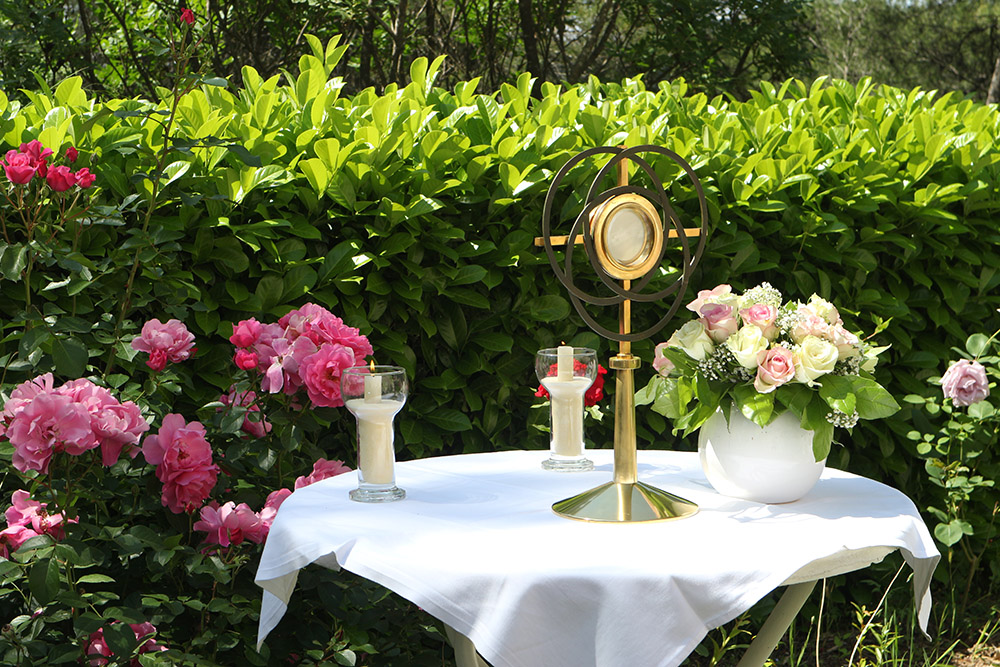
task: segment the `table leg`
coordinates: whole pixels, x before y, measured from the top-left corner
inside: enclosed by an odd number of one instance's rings
[[[454,650],[457,667],[490,667],[478,654],[472,641],[449,625],[445,624],[446,633],[452,645]]]
[[[772,612],[744,654],[737,667],[762,667],[781,638],[790,626],[794,618],[806,601],[817,582],[813,580],[788,586]]]

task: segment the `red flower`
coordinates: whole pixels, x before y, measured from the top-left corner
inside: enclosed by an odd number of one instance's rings
[[[593,383],[587,391],[585,395],[585,406],[589,407],[598,404],[603,398],[604,375],[608,372],[604,367],[598,364],[598,370],[597,375]],[[543,385],[539,385],[534,395],[537,397],[548,399],[550,395]],[[574,359],[574,370],[579,373],[586,366],[578,360]],[[557,364],[552,364],[547,375],[554,376],[557,374]]]
[[[66,149],[65,155],[68,161],[72,163],[76,161],[78,157],[78,151],[75,147],[71,146]]]
[[[195,22],[195,17],[191,9],[187,8],[183,8],[181,11],[180,20],[185,23],[192,26]]]
[[[96,179],[96,176],[87,168],[83,168],[75,172],[76,184],[85,189],[91,187]]]
[[[5,159],[0,161],[3,165],[5,173],[9,181],[14,184],[27,184],[36,174],[37,163],[28,155],[12,150],[6,154]]]
[[[76,177],[70,169],[63,165],[58,165],[53,167],[47,171],[46,181],[51,189],[56,192],[64,192],[76,185],[77,181]]]

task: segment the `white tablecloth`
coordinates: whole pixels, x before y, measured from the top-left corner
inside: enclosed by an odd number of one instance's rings
[[[408,492],[405,500],[384,505],[350,502],[346,493],[358,483],[353,472],[300,489],[284,502],[270,532],[255,580],[264,589],[259,629],[259,643],[279,623],[293,591],[299,569],[311,563],[343,568],[386,586],[470,638],[483,656],[496,667],[567,667],[674,666],[682,662],[709,630],[735,618],[801,568],[821,558],[876,546],[898,547],[913,570],[913,583],[920,624],[925,630],[930,608],[929,580],[940,555],[912,502],[899,491],[874,481],[829,468],[814,489],[799,502],[769,505],[723,497],[708,485],[694,453],[645,450],[639,451],[639,479],[697,502],[701,510],[694,517],[673,521],[632,524],[601,524],[569,520],[553,514],[550,504],[611,480],[611,450],[589,451],[598,469],[587,473],[558,473],[541,470],[542,451],[514,451],[423,459],[397,464],[397,484]]]

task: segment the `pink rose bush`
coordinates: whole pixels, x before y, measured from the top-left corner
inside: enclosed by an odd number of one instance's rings
[[[824,458],[832,440],[833,426],[852,428],[858,420],[886,417],[899,409],[895,401],[872,377],[879,351],[845,328],[840,312],[832,303],[814,294],[807,302],[785,302],[780,292],[766,282],[739,295],[728,284],[701,291],[687,307],[699,317],[674,331],[668,340],[656,345],[653,365],[657,373],[636,398],[640,404],[652,403],[653,409],[675,420],[675,429],[687,433],[697,429],[720,407],[727,409],[732,405],[757,424],[765,425],[784,410],[793,409],[805,427],[814,432],[814,449],[818,460]],[[712,409],[696,409],[703,404]]]
[[[55,388],[52,373],[47,373],[21,384],[12,391],[0,417],[0,437],[9,441],[14,449],[12,465],[22,473],[31,470],[47,474],[53,454],[64,453],[73,457],[100,447],[102,464],[109,467],[117,461],[123,450],[133,457],[137,454],[137,446],[142,435],[149,427],[136,404],[130,401],[121,404],[108,390],[85,379],[72,380]]]
[[[7,527],[0,532],[0,558],[8,558],[24,542],[33,537],[47,535],[56,540],[65,539],[65,524],[76,523],[77,519],[67,520],[63,512],[47,512],[47,503],[34,500],[27,491],[19,490],[13,493],[11,499],[12,505],[5,512]]]
[[[282,392],[290,396],[304,391],[312,405],[327,407],[338,407],[343,405],[340,389],[340,377],[344,369],[360,364],[374,352],[365,336],[323,307],[311,302],[285,315],[275,323],[263,324],[254,319],[243,320],[234,325],[230,341],[237,349],[233,362],[241,369],[259,374],[262,391],[272,394]]]
[[[166,367],[167,362],[178,363],[187,359],[195,352],[194,337],[182,322],[172,319],[163,324],[159,319],[154,318],[145,323],[142,328],[140,335],[134,339],[131,344],[132,349],[148,353],[150,357],[146,363],[153,371],[161,371]]]
[[[55,192],[64,192],[75,187],[86,189],[93,185],[94,177],[86,167],[75,172],[65,165],[50,166],[49,162],[53,155],[52,149],[45,148],[37,139],[21,144],[18,149],[8,151],[0,161],[7,179],[12,185],[27,185],[37,177],[45,181],[49,188]],[[65,158],[70,162],[75,162],[79,154],[77,149],[71,146],[65,151]]]

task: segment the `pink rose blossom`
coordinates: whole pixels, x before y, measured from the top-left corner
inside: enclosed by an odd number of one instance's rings
[[[193,524],[193,529],[208,533],[204,541],[207,544],[217,544],[223,547],[240,544],[246,539],[259,544],[263,539],[261,532],[262,526],[260,517],[244,503],[237,505],[231,501],[226,503],[220,507],[214,500],[200,510],[200,520]]]
[[[5,402],[2,419],[5,430],[15,415],[23,409],[37,395],[44,392],[51,392],[54,387],[53,373],[47,373],[24,382],[17,386],[11,393],[11,397]]]
[[[964,359],[952,364],[944,374],[941,382],[944,396],[951,399],[956,406],[963,407],[978,403],[990,395],[989,384],[984,367],[977,361],[971,361]]]
[[[168,361],[175,363],[188,359],[194,351],[194,337],[181,321],[174,319],[162,324],[159,319],[154,318],[144,324],[139,336],[132,340],[131,347],[136,350],[150,353],[150,360],[146,363],[152,369],[158,371],[163,369]]]
[[[836,324],[829,330],[830,340],[838,349],[838,358],[843,359],[857,356],[861,353],[860,346],[860,340],[857,335],[845,329],[842,324]]]
[[[328,343],[336,343],[351,348],[356,358],[361,359],[372,354],[373,349],[366,337],[360,334],[359,330],[345,324],[343,320],[318,304],[308,303],[298,309],[292,311],[279,319],[279,323],[285,330],[285,337],[293,341],[300,336],[306,336],[318,346]]]
[[[252,370],[258,366],[259,358],[258,353],[244,349],[238,349],[234,356],[234,362],[237,367],[243,370]]]
[[[107,658],[112,658],[114,654],[104,636],[102,627],[89,636],[84,651],[90,667],[101,667],[108,664]],[[139,624],[128,624],[135,635],[136,642],[140,643],[138,654],[167,651],[166,647],[156,643],[153,638],[158,630],[149,621]],[[132,659],[130,663],[131,667],[138,667],[142,663],[137,659]],[[113,621],[113,625],[119,621]]]
[[[732,287],[727,284],[721,284],[710,290],[699,290],[697,298],[688,304],[687,307],[691,312],[700,313],[703,306],[721,297],[728,295],[732,293]]]
[[[90,188],[94,183],[97,177],[87,168],[82,168],[73,174],[77,184],[80,188],[85,189]]]
[[[19,410],[8,425],[6,436],[14,447],[12,464],[20,471],[35,470],[44,474],[48,472],[49,462],[53,453],[63,450],[72,455],[78,455],[98,445],[92,431],[90,415],[83,405],[74,401],[70,397],[53,392],[42,392]]]
[[[53,191],[58,192],[64,192],[76,185],[76,176],[67,166],[61,165],[57,165],[48,170],[46,176],[46,182]]]
[[[0,558],[9,559],[11,554],[19,548],[24,542],[33,537],[37,537],[39,534],[32,529],[24,525],[12,525],[0,532]]]
[[[206,439],[204,426],[198,421],[186,423],[180,414],[168,414],[164,418],[158,434],[147,436],[143,442],[142,449],[144,456],[149,463],[157,466],[156,475],[163,484],[161,503],[175,513],[192,512],[203,503],[216,483],[219,467],[213,463],[211,447]]]
[[[65,539],[64,523],[66,523],[65,516],[62,512],[51,514],[46,510],[47,504],[32,500],[29,493],[23,490],[17,490],[12,495],[12,506],[6,510],[5,517],[9,526],[22,526],[29,527],[36,535],[46,534],[57,540]],[[73,519],[68,523],[77,523],[78,519]]]
[[[53,154],[52,150],[43,146],[37,139],[29,142],[20,144],[19,148],[20,152],[29,156],[33,161],[38,162],[44,160]]]
[[[760,303],[738,311],[744,323],[753,325],[758,327],[764,336],[770,341],[774,341],[779,332],[778,328],[775,323],[777,317],[778,311],[775,306]]]
[[[5,174],[8,179],[12,184],[21,185],[29,183],[36,174],[37,164],[28,156],[12,150],[6,154],[5,159],[0,161],[3,165]]]
[[[797,322],[792,328],[789,334],[792,339],[795,343],[801,343],[808,336],[814,336],[821,339],[829,341],[832,337],[831,328],[827,321],[813,312],[810,308],[802,307],[797,311],[798,317]]]
[[[254,318],[241,321],[233,326],[233,334],[229,339],[232,344],[239,348],[248,348],[258,341],[263,331],[263,325]]]
[[[795,370],[792,351],[778,345],[768,350],[762,350],[758,355],[758,367],[754,385],[755,389],[760,393],[770,393],[780,386],[788,382],[794,378]]]
[[[67,159],[70,163],[74,163],[78,158],[79,154],[77,149],[73,146],[69,146],[65,151],[65,155]]]
[[[734,310],[732,306],[713,303],[707,303],[700,308],[701,317],[699,318],[710,338],[717,343],[722,342],[737,331],[739,323],[735,316]]]
[[[669,342],[662,342],[656,345],[654,352],[653,368],[661,375],[668,376],[675,367],[674,363],[664,355],[664,350],[669,346]]]
[[[344,405],[341,394],[340,380],[343,369],[354,366],[355,358],[353,349],[339,344],[326,344],[317,352],[303,360],[301,370],[301,376],[306,388],[310,400],[316,405],[330,407],[338,407]]]
[[[182,8],[179,20],[189,25],[193,25],[195,22],[195,18],[194,14],[192,10],[188,8]]]
[[[261,529],[262,541],[266,540],[267,535],[281,505],[293,492],[285,487],[272,492],[268,496],[262,509],[259,514],[262,526]]]
[[[104,407],[92,420],[93,429],[101,444],[103,465],[110,467],[118,460],[123,447],[131,458],[135,458],[139,451],[137,446],[141,437],[150,427],[148,423],[141,415],[139,408],[132,400]]]
[[[301,476],[296,479],[294,486],[296,490],[327,478],[339,475],[351,471],[352,469],[339,460],[328,460],[321,458],[314,463],[312,472],[307,476]]]

